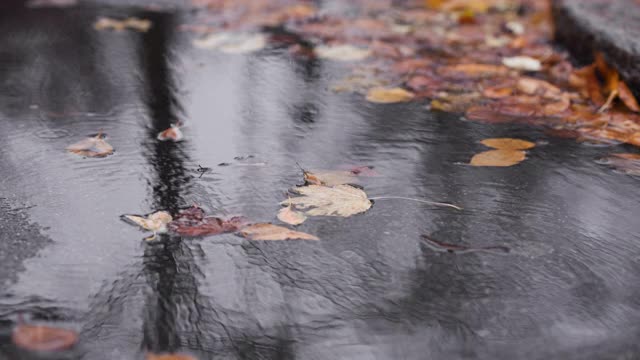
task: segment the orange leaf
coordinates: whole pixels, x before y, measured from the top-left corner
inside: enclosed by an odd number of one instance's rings
[[[19,325],[13,330],[12,337],[13,342],[18,346],[25,349],[35,351],[60,351],[68,349],[75,345],[78,339],[77,334],[71,330],[38,325]]]
[[[506,167],[515,165],[526,159],[526,152],[519,150],[490,150],[474,155],[470,162],[470,165],[475,166],[500,167]]]

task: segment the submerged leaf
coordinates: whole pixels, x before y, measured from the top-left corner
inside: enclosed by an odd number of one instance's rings
[[[302,240],[319,240],[316,236],[302,232],[292,230],[285,227],[275,225],[268,223],[259,223],[244,227],[240,232],[242,236],[250,240],[293,240],[297,239]]]
[[[67,151],[76,154],[88,157],[105,157],[114,153],[114,148],[108,143],[104,139],[104,135],[100,133],[93,137],[87,138],[78,142],[67,147]]]
[[[78,340],[78,334],[71,330],[38,325],[26,325],[22,324],[17,326],[13,331],[12,336],[12,341],[18,346],[25,349],[33,351],[60,351],[68,349],[75,345]]]
[[[389,103],[406,102],[412,100],[415,96],[413,93],[401,88],[392,88],[376,87],[369,90],[366,96],[366,99],[371,102],[378,103]]]
[[[330,187],[315,185],[293,188],[292,191],[304,196],[292,198],[280,204],[286,205],[290,203],[295,205],[299,208],[304,209],[306,214],[312,216],[338,216],[347,217],[367,211],[373,205],[367,197],[366,193],[362,190],[349,185],[341,185]]]
[[[515,165],[526,159],[526,152],[519,150],[491,150],[475,154],[470,162],[470,165],[475,166],[500,167],[506,167]]]
[[[246,224],[246,220],[242,217],[233,217],[226,220],[216,217],[210,216],[206,216],[204,210],[196,206],[190,208],[181,210],[167,226],[169,231],[181,236],[194,237],[222,234],[236,231]]]
[[[482,144],[489,147],[501,150],[524,150],[529,149],[535,147],[535,143],[519,139],[507,138],[493,138],[487,139],[481,141]]]
[[[153,213],[146,216],[130,215],[123,215],[122,219],[133,224],[137,225],[146,230],[152,231],[156,233],[165,233],[167,230],[167,224],[173,220],[172,216],[166,211],[160,211]]]
[[[340,61],[357,61],[362,60],[366,58],[371,54],[370,50],[356,47],[351,45],[322,45],[315,48],[316,55],[321,58]]]

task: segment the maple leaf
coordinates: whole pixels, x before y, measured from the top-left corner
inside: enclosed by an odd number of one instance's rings
[[[302,232],[292,230],[285,227],[275,225],[268,223],[257,223],[245,227],[240,230],[240,235],[250,240],[293,240],[297,239],[302,240],[319,240],[316,236]]]
[[[13,343],[22,348],[33,351],[45,351],[49,352],[66,350],[72,347],[77,343],[78,339],[77,333],[71,330],[53,327],[38,325],[30,325],[22,324],[15,327],[12,333],[12,339]]]
[[[90,137],[71,145],[66,148],[69,152],[80,155],[88,157],[105,157],[114,153],[114,148],[108,143],[104,139],[106,135],[100,133],[93,137]]]
[[[290,203],[301,209],[308,215],[313,216],[339,216],[346,217],[365,212],[373,205],[364,191],[355,187],[348,185],[339,185],[332,187],[313,185],[309,185],[292,189],[293,192],[303,196],[298,197],[294,197],[280,204],[285,205]]]

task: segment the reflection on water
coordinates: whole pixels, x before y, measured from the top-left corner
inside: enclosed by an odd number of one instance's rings
[[[185,351],[206,359],[311,359],[610,358],[640,355],[635,342],[639,317],[638,267],[637,179],[612,172],[592,161],[608,151],[548,138],[529,127],[476,125],[449,115],[427,113],[422,105],[370,105],[355,96],[328,92],[330,81],[342,70],[334,64],[292,57],[274,48],[249,56],[220,54],[191,48],[189,36],[173,31],[185,15],[88,9],[42,10],[0,15],[0,167],[5,178],[0,181],[0,191],[37,206],[24,211],[52,242],[34,245],[14,283],[0,292],[0,352],[12,358],[27,358],[10,344],[9,333],[19,315],[76,329],[81,333],[81,344],[63,357],[78,359],[137,359],[146,351]],[[368,213],[347,219],[313,218],[299,229],[320,236],[322,242],[249,242],[231,234],[197,240],[165,236],[157,243],[143,243],[143,233],[121,222],[118,215],[176,209],[196,203],[215,215],[244,215],[255,221],[273,221],[287,188],[302,182],[297,162],[306,167],[332,169],[342,166],[373,165],[381,176],[362,179],[370,196],[394,195],[425,198],[459,204],[466,210],[459,212],[399,201],[379,201]],[[461,165],[480,149],[479,139],[501,136],[549,140],[518,167],[501,169],[474,168]],[[64,153],[65,146],[101,129],[108,133],[116,155],[103,159],[83,159]],[[134,15],[151,19],[155,26],[147,33],[94,32],[90,24],[100,14]],[[508,254],[485,251],[454,253],[436,251],[421,239],[423,233],[448,244],[477,248],[506,245]],[[156,134],[179,120],[186,122],[184,143],[156,142]],[[242,166],[231,163],[235,157],[251,155],[265,166]],[[200,177],[198,165],[212,169]]]

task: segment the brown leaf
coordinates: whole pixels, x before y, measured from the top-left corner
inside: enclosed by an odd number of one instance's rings
[[[530,142],[525,140],[509,138],[491,138],[480,141],[483,145],[500,150],[524,150],[529,149],[535,147],[535,143]]]
[[[413,93],[401,88],[390,88],[376,87],[369,90],[366,96],[366,99],[371,102],[378,103],[389,103],[406,102],[412,100],[415,96]]]
[[[242,236],[250,240],[293,240],[297,239],[302,240],[319,240],[317,237],[309,234],[292,230],[285,227],[275,225],[268,223],[259,223],[244,227],[240,232]]]
[[[67,151],[76,154],[88,157],[105,157],[114,153],[114,148],[108,143],[104,140],[104,136],[101,132],[94,137],[87,138],[83,140],[71,145],[67,147]]]
[[[474,155],[470,162],[470,165],[475,166],[498,167],[506,167],[515,165],[526,159],[526,152],[519,150],[490,150]]]
[[[59,328],[37,325],[28,325],[22,324],[15,327],[12,334],[12,341],[18,346],[25,349],[33,351],[45,351],[49,352],[66,350],[72,347],[77,343],[78,339],[77,333],[71,330]]]
[[[169,231],[181,236],[194,237],[222,234],[236,231],[246,224],[246,219],[242,217],[233,217],[226,220],[216,217],[210,216],[206,216],[204,211],[196,205],[190,208],[181,210],[167,226]]]

